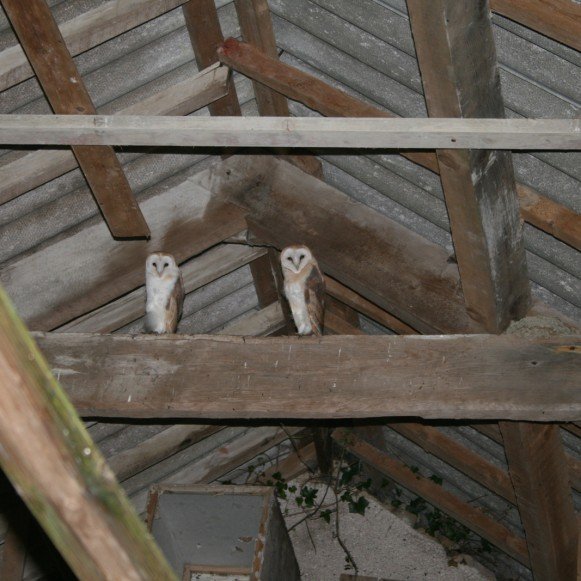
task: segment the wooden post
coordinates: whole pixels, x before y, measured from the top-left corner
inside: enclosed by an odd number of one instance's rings
[[[55,379],[26,329],[14,311],[4,291],[0,287],[0,463],[3,470],[77,576],[85,580],[117,579],[121,580],[176,579],[173,573],[137,515]]]
[[[507,152],[475,150],[437,150],[437,156],[468,313],[490,332],[502,332],[513,319],[519,319],[527,312],[531,300],[511,155]],[[467,3],[439,0],[427,4],[419,0],[408,0],[408,8],[429,114],[434,117],[504,118],[504,111],[487,0],[480,0]]]
[[[530,285],[528,280],[511,154],[498,151],[466,150],[438,150],[437,155],[468,312],[490,332],[502,332],[513,319],[523,317],[530,304]],[[434,0],[428,4],[419,0],[406,0],[430,117],[451,117],[502,118],[504,114],[488,1],[484,0],[462,3],[451,0]],[[510,474],[526,536],[532,571],[536,579],[574,579],[576,572],[577,530],[564,450],[556,426],[499,422],[504,440]]]
[[[182,8],[197,64],[200,69],[206,68],[218,61],[216,52],[224,38],[222,33],[214,0],[189,0]],[[236,90],[231,76],[228,82],[228,94],[208,106],[212,115],[240,116],[241,112]]]
[[[96,114],[94,105],[64,41],[60,31],[45,0],[30,0],[24,3],[19,0],[2,0],[2,4],[43,89],[55,113],[77,115]],[[111,146],[73,146],[73,151],[107,223],[114,237],[149,237],[150,231],[135,199],[121,165]]]

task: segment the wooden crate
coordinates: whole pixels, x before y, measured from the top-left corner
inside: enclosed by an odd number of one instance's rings
[[[272,488],[251,486],[157,485],[150,489],[147,512],[147,525],[172,567],[184,581],[294,581],[300,579],[299,569],[280,509]]]

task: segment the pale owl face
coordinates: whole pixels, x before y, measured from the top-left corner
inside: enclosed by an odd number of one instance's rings
[[[305,267],[313,262],[313,257],[310,249],[305,246],[295,245],[291,245],[282,250],[281,255],[281,265],[284,271],[290,271],[294,273],[298,273]]]
[[[147,274],[161,278],[167,275],[174,276],[180,271],[173,256],[169,254],[161,253],[154,253],[149,255],[146,261],[146,274]]]

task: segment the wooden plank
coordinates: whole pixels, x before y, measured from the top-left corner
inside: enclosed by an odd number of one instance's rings
[[[334,430],[333,438],[348,451],[354,454],[363,461],[409,490],[423,498],[481,536],[524,565],[529,567],[529,562],[526,544],[523,539],[517,536],[497,521],[486,515],[483,511],[468,504],[430,480],[413,472],[403,462],[393,459],[386,454],[345,429]]]
[[[106,578],[127,579],[172,579],[176,578],[137,515],[55,379],[42,356],[13,309],[4,291],[0,288],[0,387],[2,403],[0,407],[0,462],[2,469],[78,577],[89,580]]]
[[[457,267],[451,263],[447,252],[379,213],[357,202],[330,186],[293,168],[290,164],[270,158],[234,157],[222,164],[218,190],[234,189],[231,200],[249,211],[248,221],[254,233],[265,242],[279,248],[300,241],[312,249],[326,275],[334,278],[419,331],[426,333],[457,332],[478,332],[478,328],[467,316],[459,283]],[[243,192],[237,185],[248,174],[263,186]]]
[[[67,49],[59,29],[45,0],[30,0],[24,5],[18,0],[2,0],[2,4],[51,106],[55,113],[73,115],[96,114],[95,107],[72,58]],[[150,233],[148,226],[133,195],[120,163],[111,147],[95,147],[79,144],[73,147],[73,151],[113,237],[148,237]]]
[[[143,203],[143,210],[152,229],[152,238],[148,241],[137,240],[121,242],[112,240],[103,222],[94,222],[81,230],[65,234],[36,251],[5,265],[0,274],[0,280],[13,299],[21,315],[34,330],[50,330],[99,307],[143,285],[145,259],[148,254],[161,248],[174,255],[178,264],[200,253],[245,228],[244,211],[229,204],[220,202],[209,190],[215,169],[209,169],[193,177],[174,181],[160,189]]]
[[[190,336],[108,335],[37,333],[35,338],[79,411],[83,416],[106,417],[276,418],[342,418],[395,416],[414,416],[443,419],[527,419],[533,421],[569,421],[581,418],[581,394],[577,386],[581,365],[579,336],[533,339],[510,336],[467,335],[461,336],[372,336],[284,337],[262,338],[195,335]],[[548,383],[554,386],[550,391],[545,390]]]
[[[501,422],[500,426],[503,437],[509,467],[527,540],[532,570],[536,579],[575,579],[577,570],[577,557],[578,529],[565,459],[559,433],[559,427],[551,424],[543,425],[520,422]]]
[[[107,111],[115,113],[137,115],[186,115],[224,96],[227,91],[226,83],[228,76],[227,70],[217,65],[212,65],[190,78],[172,85],[166,89],[141,99],[132,105],[120,107],[118,101],[127,99],[127,95],[107,105]],[[38,150],[34,151],[15,152],[9,154],[11,159],[0,167],[0,205],[77,167],[74,155],[68,150]],[[144,87],[140,87],[133,93],[141,95]]]
[[[146,22],[184,3],[187,0],[110,0],[61,24],[60,29],[68,50],[73,57],[80,54],[112,38]],[[0,92],[35,75],[21,46],[17,44],[9,47],[0,52]]]
[[[182,6],[183,12],[197,64],[201,68],[207,67],[219,61],[216,54],[217,47],[222,43],[224,38],[221,29],[214,0],[190,0]],[[209,108],[211,115],[241,116],[241,111],[232,76],[228,83],[228,94],[210,105]]]
[[[279,303],[272,303],[271,305],[246,317],[245,318],[230,325],[223,330],[217,333],[223,335],[246,336],[268,336],[286,327],[286,322],[281,307]]]
[[[264,308],[275,302],[279,301],[280,296],[271,266],[271,260],[270,253],[273,252],[269,250],[269,252],[251,262],[250,267],[252,274],[260,307]]]
[[[198,257],[181,266],[185,292],[190,293],[266,254],[266,250],[260,248],[231,244],[218,246],[209,250]],[[90,332],[111,333],[144,315],[145,293],[143,286],[115,301],[86,314],[58,328],[56,332]]]
[[[507,152],[474,150],[437,150],[440,173],[468,313],[490,332],[502,332],[512,320],[523,317],[530,307],[531,298],[511,155]],[[450,0],[435,0],[427,7],[420,0],[408,0],[408,11],[422,78],[428,111],[431,117],[486,118],[504,118],[504,109],[487,1],[483,0],[464,6]]]
[[[491,0],[490,4],[493,11],[577,50],[581,52],[581,6],[574,1],[566,0],[552,0],[548,2],[541,0]]]
[[[384,110],[355,98],[315,77],[296,68],[270,58],[251,46],[230,38],[218,49],[218,56],[223,63],[259,82],[264,84],[292,99],[300,102],[326,116],[333,117],[379,117],[392,118],[397,117],[394,113]],[[535,191],[524,184],[517,184],[522,218],[546,232],[581,250],[581,216]],[[438,161],[435,154],[430,152],[401,152],[401,155],[430,170],[439,173]]]
[[[272,117],[247,118],[221,117],[206,118],[202,117],[72,115],[0,115],[0,145],[126,145],[141,146],[289,148],[374,149],[472,149],[581,150],[581,119],[453,119],[397,118],[393,119]]]

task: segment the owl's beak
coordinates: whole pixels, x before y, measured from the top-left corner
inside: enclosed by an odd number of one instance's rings
[[[156,268],[158,272],[159,275],[161,275],[164,269],[163,265],[159,264],[158,264]]]

